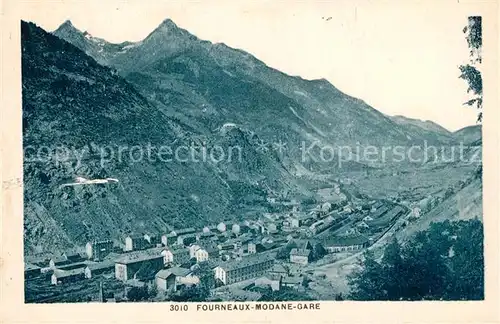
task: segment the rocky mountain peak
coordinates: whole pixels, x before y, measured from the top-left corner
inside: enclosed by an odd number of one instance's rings
[[[184,38],[189,39],[195,37],[187,31],[177,26],[171,19],[167,18],[154,30],[150,33],[146,39],[157,38],[177,38],[182,39]]]
[[[160,27],[175,29],[179,29],[179,28],[170,18],[166,18],[160,25]]]
[[[70,20],[67,20],[61,24],[54,32],[55,33],[65,33],[74,32],[81,33],[81,31],[76,28],[72,23]]]

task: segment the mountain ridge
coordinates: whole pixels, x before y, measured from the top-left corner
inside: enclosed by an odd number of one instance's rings
[[[280,93],[300,106],[286,105],[280,108],[283,113],[293,106],[296,123],[307,119],[312,128],[320,132],[308,130],[301,138],[310,138],[321,137],[320,141],[325,145],[341,141],[351,144],[371,141],[371,144],[416,142],[449,140],[446,136],[424,129],[414,129],[403,127],[360,100],[349,96],[343,93],[325,79],[309,80],[287,74],[268,66],[257,58],[241,49],[234,49],[222,43],[215,44],[198,38],[178,26],[171,19],[166,19],[144,39],[136,43],[127,51],[109,52],[101,63],[118,70],[123,76],[134,84],[147,97],[161,97],[154,102],[160,106],[165,103],[164,96],[171,97],[180,94],[185,105],[198,105],[202,103],[189,97],[186,92],[194,93],[207,99],[206,92],[213,92],[213,82],[220,83],[225,90],[225,96],[232,101],[233,109],[238,109],[241,100],[237,98],[231,99],[230,95],[234,97],[231,76],[241,82],[247,82],[254,85],[264,86]],[[357,121],[359,114],[357,107],[372,115],[371,122],[358,120],[358,125],[353,124],[350,129],[342,129],[345,125]],[[91,47],[80,45],[81,49],[98,60],[100,55]],[[164,26],[175,27],[175,31],[181,31],[172,38],[168,29],[164,31]],[[200,85],[200,79],[212,79],[212,84],[206,83]],[[189,119],[195,116],[185,113],[180,118]],[[265,125],[270,118],[266,118],[256,124]],[[218,112],[223,116],[227,114],[227,110]],[[378,132],[388,133],[382,136],[376,136]],[[311,90],[314,94],[312,98],[307,96]],[[214,105],[209,98],[205,104]],[[159,80],[164,84],[158,89]],[[371,130],[367,123],[376,129]],[[244,124],[245,117],[239,121]]]
[[[31,23],[21,22],[23,96],[23,144],[28,153],[43,146],[55,152],[58,147],[82,152],[82,160],[77,160],[72,154],[70,159],[42,161],[35,156],[24,156],[24,221],[25,253],[51,252],[85,244],[88,240],[109,238],[118,242],[131,232],[164,232],[173,227],[198,226],[223,220],[241,217],[241,212],[252,213],[266,209],[267,186],[278,192],[286,190],[295,193],[305,192],[300,185],[284,168],[279,158],[272,152],[265,154],[255,151],[258,137],[250,132],[238,129],[224,133],[212,133],[207,144],[208,148],[218,146],[226,148],[236,142],[244,148],[245,161],[198,162],[162,161],[156,155],[164,145],[173,149],[179,146],[189,147],[204,140],[176,120],[165,115],[144,97],[127,81],[107,67],[101,65],[75,46],[45,31]],[[60,186],[76,176],[92,179],[113,177],[120,180],[117,184],[81,186]],[[153,159],[148,160],[147,155],[137,161],[130,154],[133,147],[145,149],[150,143]],[[123,155],[118,155],[120,148],[128,149]]]

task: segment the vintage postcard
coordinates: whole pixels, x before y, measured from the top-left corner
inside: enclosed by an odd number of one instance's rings
[[[6,323],[129,322],[231,322],[416,322],[491,323],[499,321],[498,300],[498,31],[496,1],[90,1],[46,1],[2,1],[2,188],[1,321]]]

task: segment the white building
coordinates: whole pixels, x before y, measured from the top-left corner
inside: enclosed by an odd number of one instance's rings
[[[189,249],[190,258],[194,258],[197,250],[199,250],[201,247],[198,245],[194,244],[190,246]]]
[[[251,256],[245,257],[240,260],[232,260],[220,265],[214,269],[215,273],[215,278],[221,281],[225,285],[261,276],[265,273],[265,271],[273,266],[274,262],[274,258],[269,255],[258,254]]]
[[[166,264],[170,263],[177,264],[182,264],[189,261],[190,257],[190,252],[188,249],[184,248],[180,248],[178,249],[173,249],[162,252],[162,254],[164,258],[164,263]]]
[[[209,255],[208,251],[202,248],[199,248],[195,253],[195,257],[197,261],[197,262],[201,262],[208,261],[209,257]]]
[[[191,270],[184,268],[176,267],[172,267],[174,268],[164,269],[158,272],[155,276],[156,285],[158,290],[165,291],[176,291],[179,285],[187,285],[185,286],[197,285],[200,283],[200,279],[195,275],[193,275]]]

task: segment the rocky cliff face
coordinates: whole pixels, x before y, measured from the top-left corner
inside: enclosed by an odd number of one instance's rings
[[[111,44],[101,40],[82,37],[83,33],[74,27],[63,24],[54,34],[74,44],[103,64],[115,69],[148,98],[168,112],[195,125],[199,130],[216,128],[227,122],[237,123],[252,129],[266,140],[272,140],[281,134],[291,140],[318,140],[325,144],[347,145],[357,143],[376,145],[390,143],[404,144],[424,141],[438,142],[448,140],[450,135],[434,127],[408,127],[410,123],[397,123],[358,99],[346,95],[325,80],[307,80],[287,75],[269,67],[250,54],[219,43],[215,44],[199,39],[167,19],[142,41],[128,44]]]
[[[265,182],[272,188],[299,188],[294,179],[285,172],[278,158],[270,154],[264,155],[249,149],[244,150],[245,162],[240,164],[236,154],[234,160],[195,162],[187,161],[187,150],[180,160],[165,155],[161,161],[158,154],[163,146],[174,150],[180,146],[190,147],[196,144],[198,161],[202,156],[200,145],[228,147],[236,143],[252,148],[258,137],[237,128],[229,131],[215,130],[210,138],[194,134],[191,128],[165,114],[141,94],[129,83],[109,68],[101,65],[76,47],[44,31],[33,24],[22,22],[23,119],[25,157],[24,170],[25,204],[25,247],[27,252],[38,252],[82,244],[92,238],[119,238],[128,232],[165,231],[169,226],[200,225],[238,216],[236,208],[260,208],[265,205],[266,192],[258,186],[258,181]],[[71,186],[60,186],[72,182],[75,175],[91,179],[112,177],[119,179],[119,183]],[[148,158],[148,146],[151,151]]]

